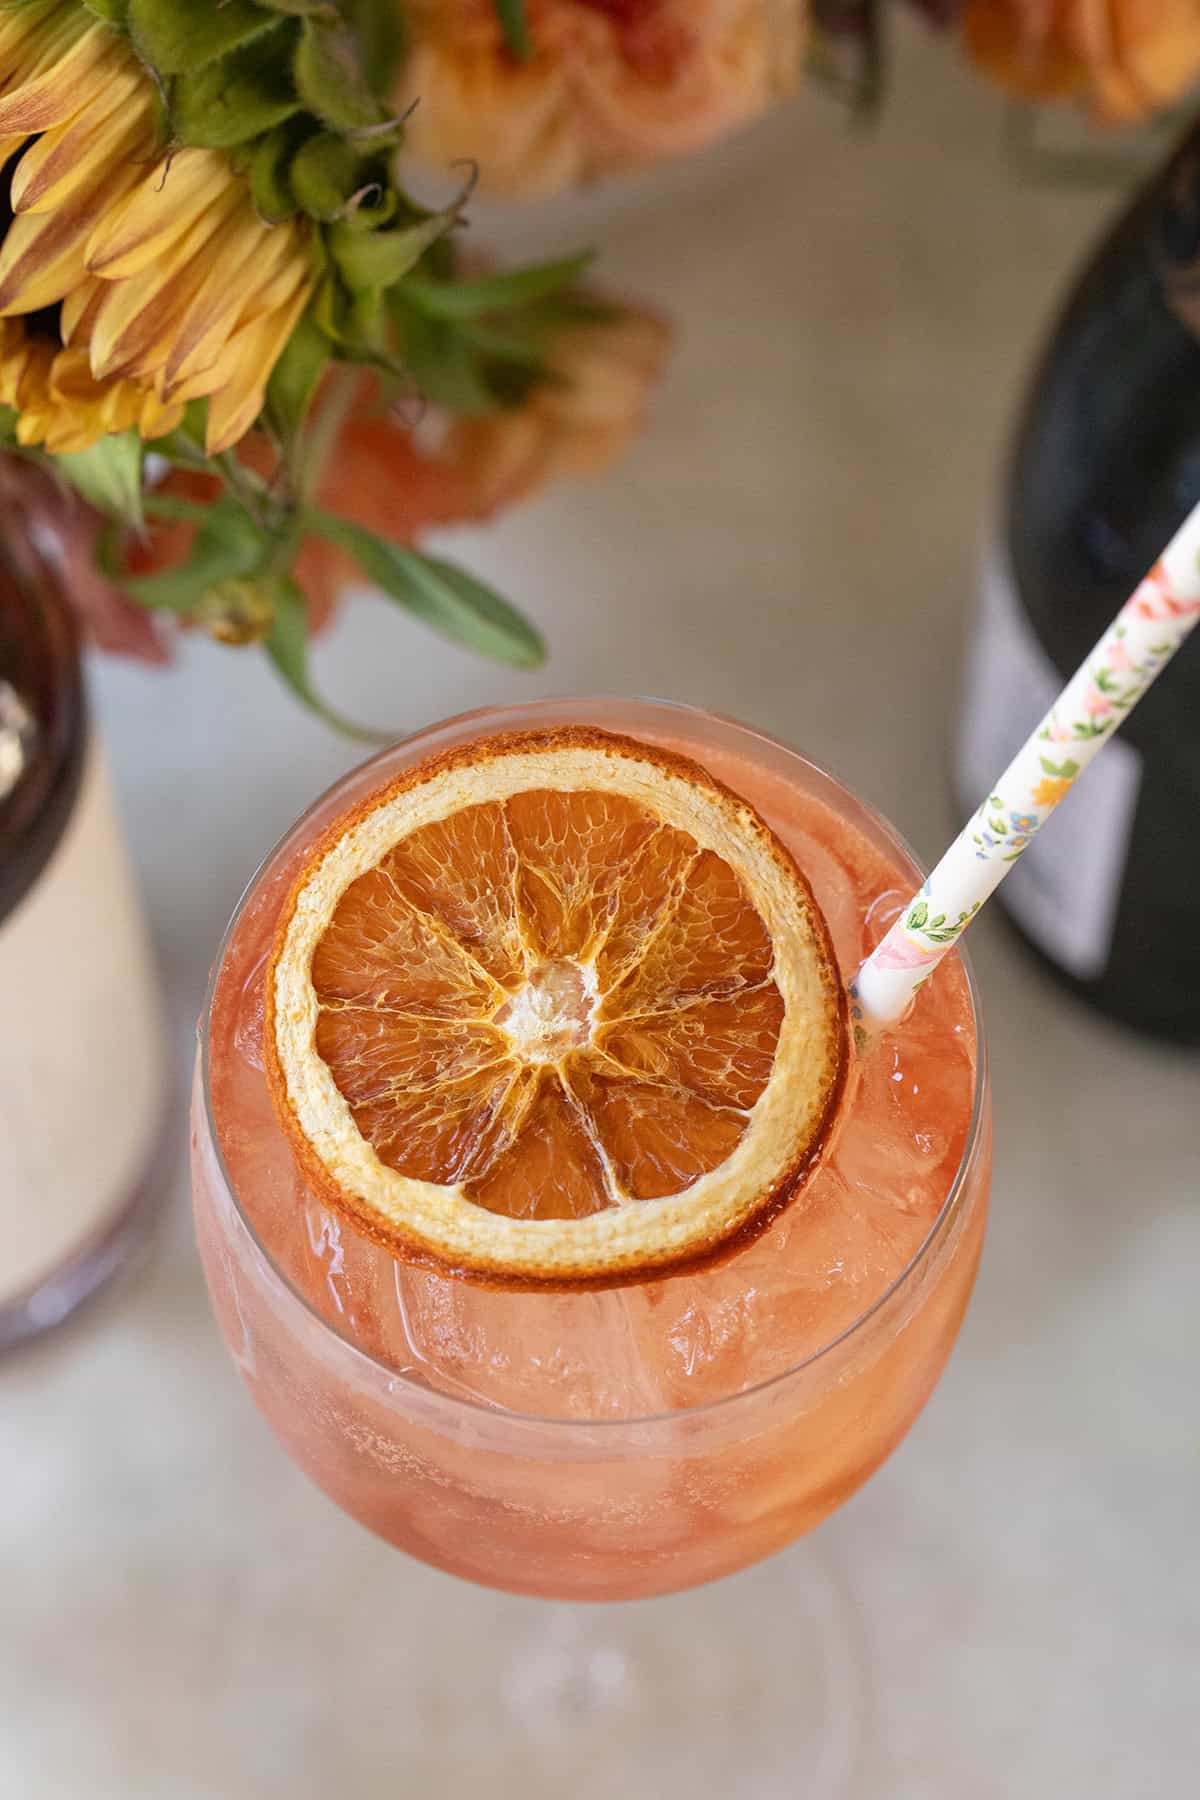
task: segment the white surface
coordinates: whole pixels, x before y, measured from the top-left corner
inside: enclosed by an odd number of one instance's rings
[[[1192,1791],[1200,1752],[1196,1522],[1200,1515],[1198,1065],[1110,1032],[1062,1001],[985,919],[971,934],[989,1011],[1000,1129],[993,1220],[982,1277],[957,1355],[925,1415],[888,1467],[816,1536],[759,1570],[682,1600],[582,1614],[475,1592],[391,1553],[334,1511],[284,1459],[253,1412],[210,1324],[178,1185],[170,1228],[151,1269],[62,1338],[0,1371],[0,1786],[4,1800],[351,1800],[436,1795],[825,1800],[841,1790],[872,1800],[1137,1800]],[[549,691],[650,691],[731,711],[797,742],[872,797],[929,856],[950,831],[948,748],[957,645],[1005,424],[1047,308],[1111,198],[1021,189],[1003,163],[997,110],[966,71],[910,36],[880,135],[859,137],[817,96],[721,157],[661,176],[628,204],[601,193],[582,210],[603,223],[606,273],[675,307],[684,335],[672,377],[639,450],[606,482],[566,489],[457,548],[523,600],[550,633],[554,658],[536,679],[498,673],[430,640],[375,601],[357,604],[319,654],[320,679],[346,709],[404,726],[489,700]],[[181,1070],[208,960],[237,893],[273,837],[355,753],[295,713],[255,657],[196,642],[169,675],[108,666],[97,683],[173,1009]],[[828,1637],[827,1755],[798,1759],[789,1716]],[[713,1722],[742,1721],[741,1760],[722,1754]],[[775,1676],[761,1684],[745,1661],[755,1644],[771,1651]]]

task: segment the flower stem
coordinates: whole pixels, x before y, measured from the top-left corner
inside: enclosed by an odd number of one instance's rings
[[[209,510],[207,504],[177,496],[158,494],[151,491],[143,495],[143,509],[149,516],[171,521],[185,521],[200,524],[207,518]]]
[[[237,497],[256,526],[263,530],[268,528],[262,505],[263,491],[261,485],[249,470],[242,465],[234,451],[224,451],[212,459],[220,470],[229,488]]]
[[[359,368],[348,365],[338,365],[331,372],[321,404],[314,412],[312,425],[298,450],[295,486],[298,501],[302,504],[312,496],[318,487],[330,454],[352,409],[360,374]]]

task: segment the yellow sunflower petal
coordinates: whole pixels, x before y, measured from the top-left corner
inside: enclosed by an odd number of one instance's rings
[[[28,313],[62,301],[85,276],[84,249],[95,212],[122,197],[136,178],[136,171],[127,166],[117,165],[96,170],[91,180],[74,191],[67,205],[50,213],[25,213],[13,219],[0,249],[0,313]]]
[[[27,340],[23,357],[14,371],[13,404],[18,412],[17,440],[20,445],[26,446],[43,441],[48,425],[53,421],[53,406],[49,393],[49,376],[54,354],[53,346],[45,341]]]
[[[85,411],[64,413],[55,408],[46,416],[41,440],[46,451],[52,455],[70,454],[89,448],[107,434],[107,429],[102,420],[94,413]]]
[[[243,305],[238,317],[239,327],[289,304],[293,296],[297,282],[302,282],[310,291],[315,281],[315,274],[306,239],[298,237],[293,243],[290,253],[274,272],[266,276],[262,283],[249,287],[243,295]]]
[[[306,282],[299,288],[291,303],[284,309],[241,328],[230,347],[237,349],[227,384],[210,399],[205,446],[209,455],[216,455],[236,444],[254,423],[263,406],[268,378],[310,299],[311,284]]]
[[[277,292],[277,300],[270,317],[260,310],[252,310],[248,316],[243,315],[216,360],[207,367],[198,369],[168,383],[162,373],[157,384],[160,395],[171,401],[184,404],[198,398],[210,397],[233,386],[242,392],[248,345],[255,341],[264,347],[263,354],[271,354],[271,369],[312,291],[312,278],[305,269],[292,268],[286,274],[286,286],[280,289],[281,276],[272,286]],[[273,334],[270,329],[272,316],[276,321],[289,320],[278,349],[270,351]],[[269,368],[259,387],[259,411],[269,375]],[[238,434],[243,436],[247,425]]]
[[[135,427],[149,440],[178,426],[188,397],[210,396],[208,439],[214,452],[235,443],[254,423],[263,405],[267,380],[309,298],[315,280],[307,225],[268,226],[255,212],[243,177],[223,152],[186,148],[166,157],[155,153],[156,113],[148,82],[127,41],[76,0],[0,0],[0,168],[8,162],[11,224],[0,232],[0,403],[17,410],[19,441],[59,453],[84,447],[106,433]],[[39,322],[23,317],[59,305],[57,344]]]
[[[199,336],[192,331],[190,322],[182,328],[176,346],[165,365],[162,391],[166,399],[179,398],[182,388],[216,366],[247,324],[290,307],[299,289],[312,286],[306,257],[286,241],[277,248],[271,247],[259,257],[267,276],[260,285],[239,286],[230,304],[206,320]],[[203,296],[198,296],[196,304],[199,308]]]
[[[24,68],[28,66],[29,46],[36,40],[39,29],[50,14],[65,12],[63,0],[21,0],[8,0],[0,12],[0,53],[6,58],[6,66]]]
[[[234,189],[245,192],[223,155],[207,150],[186,149],[159,161],[142,179],[121,206],[108,208],[96,224],[86,249],[88,271],[115,280],[137,275],[160,261],[213,205],[219,203]]]
[[[103,282],[86,277],[67,295],[62,304],[60,316],[60,335],[65,346],[76,342],[87,343],[95,315],[101,302],[110,290]]]
[[[166,435],[177,428],[183,421],[185,410],[184,405],[164,405],[154,392],[150,391],[143,396],[138,422],[140,434],[144,440],[153,440]]]
[[[41,405],[48,400],[50,371],[55,353],[53,345],[47,341],[28,339],[25,361],[19,372],[16,387],[16,404],[21,411]]]
[[[18,445],[24,448],[33,447],[43,442],[49,425],[53,422],[53,411],[46,404],[36,408],[31,405],[22,410],[18,419],[16,429],[16,437]],[[74,447],[83,448],[88,447],[85,443]]]
[[[213,364],[241,316],[247,289],[257,290],[287,262],[291,236],[286,228],[264,226],[248,201],[229,218],[209,248],[211,263],[202,285],[181,318],[165,367],[168,383]]]
[[[19,161],[12,176],[10,203],[15,213],[48,211],[60,205],[77,186],[91,178],[97,169],[115,161],[135,161],[153,152],[154,119],[150,99],[144,92],[144,79],[133,66],[112,77],[100,94],[70,120],[42,134]]]
[[[112,33],[76,5],[70,5],[51,14],[26,37],[23,56],[4,53],[4,63],[18,71],[0,98],[0,135],[42,132],[65,121],[78,112],[84,99],[124,64],[128,54]]]
[[[30,353],[30,345],[23,326],[17,320],[2,320],[0,324],[0,404],[12,407],[17,407],[21,380]]]
[[[99,377],[116,371],[148,373],[161,366],[169,352],[181,310],[195,297],[209,269],[205,252],[210,241],[243,198],[236,185],[229,183],[219,201],[192,224],[170,255],[130,278],[108,283],[109,291],[98,308],[89,336],[93,370]]]
[[[0,311],[4,314],[28,313],[62,300],[84,273],[81,245],[70,224],[57,216],[32,215],[14,220],[0,249]]]

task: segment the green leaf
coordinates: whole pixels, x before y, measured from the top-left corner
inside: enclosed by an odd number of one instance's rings
[[[375,92],[385,99],[391,94],[406,52],[405,9],[394,0],[341,0],[341,9],[355,29],[360,44],[362,64]]]
[[[352,324],[350,298],[335,270],[327,269],[316,290],[310,309],[311,315],[322,331],[336,344],[345,344]]]
[[[172,569],[128,580],[125,585],[131,597],[147,607],[187,614],[196,609],[208,591],[220,583],[252,574],[262,561],[268,547],[263,534],[234,497],[226,494],[209,506],[186,560]]]
[[[169,434],[154,440],[154,453],[182,466],[211,473],[211,465],[205,448],[207,425],[207,399],[188,402],[182,424]]]
[[[259,0],[259,3],[276,12],[296,17],[315,18],[330,22],[336,22],[339,16],[336,0]]]
[[[180,5],[178,0],[128,0],[128,25],[135,48],[144,61],[164,77],[196,71],[246,45],[274,27],[278,20],[251,0],[223,0],[222,4]]]
[[[368,355],[382,361],[388,361],[391,347],[388,316],[382,291],[378,289],[370,289],[353,294],[349,314],[349,337],[351,353],[355,360]]]
[[[290,171],[293,159],[303,144],[311,128],[305,120],[291,119],[254,141],[249,155],[241,165],[248,181],[256,209],[267,222],[276,223],[293,216],[299,206],[290,182]]]
[[[271,421],[285,443],[292,441],[302,427],[322,376],[332,355],[332,344],[312,318],[306,314],[295,328],[269,379],[267,390],[267,410]]]
[[[550,333],[577,326],[613,324],[621,317],[622,307],[579,289],[568,289],[562,292],[524,304],[519,311],[521,328],[530,333]]]
[[[1052,778],[1073,779],[1079,772],[1080,765],[1072,759],[1068,758],[1057,764],[1042,755],[1038,760],[1042,771]]]
[[[279,577],[272,583],[273,623],[264,646],[271,661],[285,683],[301,702],[333,728],[352,738],[371,743],[389,740],[395,733],[380,733],[357,725],[338,714],[323,701],[313,687],[308,666],[308,621],[304,596],[296,582],[291,577]]]
[[[326,124],[340,131],[353,131],[376,126],[386,120],[386,111],[367,79],[363,65],[361,47],[356,32],[345,22],[330,24],[306,19],[294,58],[294,76],[297,89],[306,106]]]
[[[302,106],[289,75],[290,52],[296,29],[291,21],[281,20],[264,35],[219,62],[178,76],[171,86],[171,115],[175,130],[187,143],[200,147],[232,149],[255,138],[292,118]]]
[[[306,517],[308,525],[348,552],[358,563],[363,572],[390,597],[445,636],[481,654],[520,668],[540,667],[545,655],[545,645],[538,631],[498,594],[459,567],[391,542],[355,523],[315,510]]]
[[[433,243],[451,229],[459,216],[460,202],[456,201],[449,207],[417,223],[363,234],[346,224],[334,225],[327,235],[329,251],[348,285],[357,291],[378,290],[391,286],[412,269]]]
[[[203,525],[210,507],[203,501],[189,499],[181,496],[151,491],[144,496],[145,513],[151,518],[175,522],[187,522]]]
[[[322,222],[333,222],[343,217],[356,194],[371,186],[384,187],[387,181],[386,163],[381,169],[374,153],[358,151],[342,136],[334,132],[320,132],[308,140],[296,153],[289,170],[289,183],[298,203],[312,217]]]
[[[496,411],[498,400],[487,384],[486,373],[479,357],[469,348],[458,329],[406,306],[403,285],[389,296],[392,314],[401,334],[402,354],[421,392],[432,403],[454,413],[479,416]]]
[[[587,251],[572,256],[500,274],[460,281],[438,282],[415,276],[409,277],[404,284],[405,299],[424,312],[446,320],[472,319],[484,314],[503,310],[543,298],[573,284],[592,260],[593,252]]]
[[[909,929],[918,930],[924,927],[928,918],[928,906],[924,900],[920,900],[911,907],[906,920],[906,925]]]
[[[93,547],[93,559],[96,567],[105,578],[117,585],[123,584],[125,579],[121,558],[121,549],[123,538],[122,528],[110,520],[98,531]]]
[[[129,0],[83,0],[86,8],[105,22],[122,26],[126,25],[129,7]]]
[[[525,16],[523,0],[494,0],[495,9],[502,27],[506,45],[513,56],[523,61],[530,57],[533,49]]]
[[[16,409],[6,406],[0,406],[0,447],[7,448],[17,448],[17,426],[20,415]]]
[[[86,501],[109,517],[133,526],[142,524],[142,479],[143,445],[136,428],[123,433],[107,436],[86,449],[56,456],[53,460],[55,468]]]
[[[486,325],[464,324],[461,328],[461,337],[471,348],[485,358],[517,367],[539,377],[545,373],[543,354],[538,345],[527,337],[501,331]]]

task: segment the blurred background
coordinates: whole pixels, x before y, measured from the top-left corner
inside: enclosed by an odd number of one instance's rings
[[[1200,1469],[1196,1060],[1110,1027],[1053,987],[992,916],[971,932],[992,1049],[998,1132],[992,1222],[980,1280],[958,1349],[924,1416],[884,1469],[815,1535],[763,1567],[681,1598],[585,1611],[477,1592],[394,1554],[334,1509],[274,1445],[217,1339],[192,1244],[186,1199],[184,1095],[207,968],[239,892],[281,829],[362,753],[298,709],[263,661],[191,634],[168,669],[97,660],[90,671],[169,1006],[175,1097],[170,1207],[148,1260],[63,1331],[0,1364],[0,1793],[16,1800],[259,1800],[420,1794],[696,1796],[1004,1800],[1017,1793],[1123,1800],[1190,1790],[1200,1753],[1200,1598],[1195,1549]],[[643,432],[621,463],[595,480],[564,483],[485,528],[448,533],[443,546],[518,602],[548,636],[547,666],[531,675],[473,659],[360,593],[313,651],[318,681],[348,714],[405,730],[477,705],[554,693],[645,692],[731,713],[797,745],[871,800],[930,859],[955,825],[950,749],[963,643],[1017,399],[1066,281],[1118,201],[1112,186],[1022,180],[1006,147],[1004,100],[964,73],[959,52],[913,23],[899,23],[890,102],[870,132],[812,92],[734,140],[693,158],[516,214],[477,207],[473,232],[513,256],[597,242],[604,285],[658,299],[672,314],[678,342]],[[748,1691],[739,1671],[742,1645],[767,1636],[779,1679]],[[796,1719],[824,1718],[817,1763]]]

